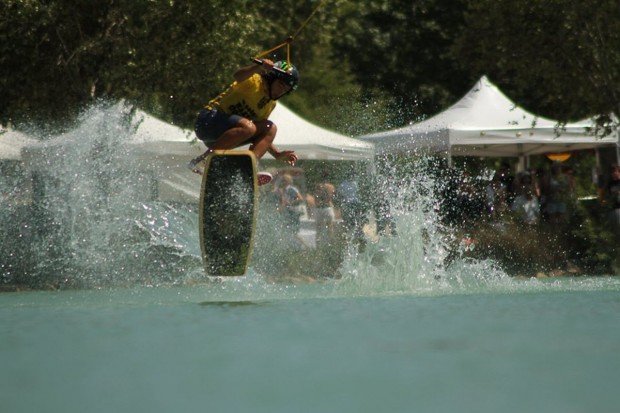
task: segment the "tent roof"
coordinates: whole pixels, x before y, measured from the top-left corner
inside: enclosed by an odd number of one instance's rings
[[[436,152],[449,152],[456,155],[495,156],[514,156],[590,148],[598,146],[614,144],[616,140],[613,136],[602,139],[590,135],[586,129],[593,125],[588,121],[567,124],[562,131],[556,130],[557,121],[534,115],[518,106],[508,98],[493,84],[484,75],[465,96],[446,110],[424,121],[397,129],[364,136],[361,139],[375,143],[379,152],[406,151],[424,149]]]
[[[132,126],[136,128],[135,132],[128,143],[136,150],[149,154],[161,156],[189,156],[194,157],[203,152],[205,149],[196,138],[193,131],[181,128],[163,121],[141,110],[137,110],[132,120]]]
[[[36,144],[38,141],[25,135],[25,134],[12,129],[0,128],[0,160],[21,160],[21,149],[26,146]]]
[[[278,129],[275,144],[281,150],[295,150],[302,159],[350,160],[367,159],[372,159],[374,155],[374,144],[348,137],[320,127],[305,120],[279,102],[269,118],[276,124]]]
[[[344,160],[373,159],[374,149],[372,144],[338,134],[315,125],[301,118],[279,102],[270,118],[277,126],[278,130],[275,145],[282,150],[295,150],[301,159]],[[171,125],[139,110],[134,118],[134,123],[137,127],[134,138],[130,143],[140,145],[146,151],[162,155],[169,154],[181,155],[180,151],[188,152],[191,148],[189,144],[193,143],[192,147],[204,149],[196,140],[193,131],[184,129]],[[184,144],[188,144],[186,148]]]
[[[137,127],[131,143],[155,143],[165,141],[180,142],[189,143],[195,139],[193,131],[183,129],[172,124],[167,123],[141,110],[137,110],[133,118],[132,126]]]
[[[280,103],[270,117],[278,127],[278,132],[275,143],[280,150],[295,150],[301,159],[324,160],[353,160],[372,159],[374,155],[374,144],[347,137],[322,128],[304,120]],[[203,152],[206,147],[196,139],[193,131],[169,124],[141,110],[137,110],[132,119],[132,126],[136,128],[127,144],[133,155],[139,158],[150,158],[154,157],[169,164],[185,165],[188,160]],[[34,145],[28,152],[32,156],[51,147],[69,145],[76,138],[71,132],[51,140]]]

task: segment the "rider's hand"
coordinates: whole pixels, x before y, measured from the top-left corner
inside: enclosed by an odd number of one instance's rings
[[[294,166],[298,159],[297,155],[292,151],[282,151],[277,154],[276,159],[287,163],[292,166]]]
[[[263,58],[261,67],[266,71],[268,71],[272,70],[274,66],[274,62],[272,60],[268,59],[264,59]]]

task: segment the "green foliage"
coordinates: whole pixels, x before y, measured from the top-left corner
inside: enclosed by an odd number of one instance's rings
[[[475,258],[495,260],[506,271],[512,275],[534,276],[538,273],[562,275],[614,275],[614,261],[619,254],[617,243],[607,224],[605,211],[597,205],[586,206],[580,204],[572,206],[568,222],[552,225],[548,221],[536,226],[527,226],[515,220],[512,214],[506,214],[497,221],[465,221],[460,224],[461,237],[466,236],[474,240],[474,248],[466,254]]]
[[[466,27],[461,36],[455,39],[453,53],[464,63],[463,67],[470,73],[485,73],[519,103],[535,113],[562,120],[577,119],[596,114],[620,113],[620,3],[616,0],[596,0],[585,2],[570,0],[537,1],[521,0],[478,0],[470,2],[465,20]]]
[[[291,58],[302,73],[301,89],[286,100],[294,109],[318,123],[354,135],[401,125],[441,110],[461,96],[481,74],[488,74],[518,103],[535,112],[563,120],[597,114],[620,113],[620,3],[615,0],[533,2],[525,0],[417,0],[326,0],[320,10],[295,38]],[[318,1],[276,0],[261,3],[244,0],[183,0],[3,0],[0,9],[0,122],[37,122],[43,125],[61,126],[75,117],[87,103],[99,98],[127,99],[182,126],[190,126],[196,111],[231,81],[231,73],[253,56],[293,35],[314,9]],[[286,58],[285,49],[268,57]]]
[[[247,59],[247,49],[259,47],[259,39],[252,25],[253,15],[245,13],[221,0],[207,2],[195,0],[182,2],[134,0],[113,1],[109,0],[55,0],[49,2],[7,1],[0,12],[0,31],[4,50],[0,50],[0,83],[3,91],[0,112],[2,122],[27,120],[44,123],[55,122],[61,124],[74,116],[87,103],[102,96],[132,100],[173,120],[187,122],[191,118],[189,108],[197,108],[230,81],[230,72]]]
[[[399,123],[402,116],[400,106],[396,100],[380,90],[364,91],[355,81],[347,63],[330,59],[315,59],[307,65],[303,75],[302,86],[297,92],[287,97],[284,101],[292,109],[317,124],[350,136],[356,136],[389,128]]]
[[[582,204],[577,204],[570,220],[568,243],[572,258],[591,274],[609,274],[614,272],[614,261],[620,257],[619,240],[615,239],[614,235],[607,219],[608,209],[597,203],[589,206]]]
[[[403,119],[402,123],[418,116],[436,112],[450,104],[473,84],[475,76],[467,78],[458,62],[450,53],[450,48],[464,21],[463,11],[464,1],[444,0],[425,0],[413,2],[402,0],[367,0],[347,2],[343,7],[341,34],[333,39],[334,52],[348,59],[358,82],[365,88],[376,88],[387,91],[402,100],[403,106],[408,108],[407,119]]]

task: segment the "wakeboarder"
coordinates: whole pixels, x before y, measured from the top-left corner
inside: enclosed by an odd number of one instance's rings
[[[286,61],[274,62],[268,59],[255,60],[256,64],[240,68],[233,75],[235,81],[222,93],[208,103],[200,112],[195,123],[195,135],[208,146],[206,152],[191,161],[188,165],[192,171],[201,174],[200,164],[215,150],[227,150],[250,144],[250,149],[259,160],[268,152],[276,159],[283,161],[293,166],[298,159],[294,151],[279,151],[274,145],[277,129],[276,125],[268,119],[276,105],[276,101],[297,88],[299,80],[299,74],[296,68]],[[273,178],[270,173],[258,172],[258,185],[269,183]]]

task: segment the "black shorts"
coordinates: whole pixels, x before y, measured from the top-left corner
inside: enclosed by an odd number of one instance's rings
[[[229,129],[236,126],[242,118],[240,115],[229,115],[223,112],[215,110],[204,109],[200,111],[195,123],[195,130],[196,136],[208,146],[213,143],[225,132]]]

